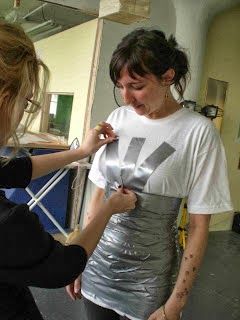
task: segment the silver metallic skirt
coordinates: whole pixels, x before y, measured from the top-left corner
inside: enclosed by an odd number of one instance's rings
[[[82,290],[91,301],[114,310],[121,314],[133,319],[147,319],[149,315],[164,303],[170,294],[178,264],[177,235],[176,221],[181,199],[138,193],[138,207],[130,213],[117,214],[112,217],[97,247],[89,261],[83,274],[82,283]]]
[[[177,217],[182,198],[178,198],[146,193],[142,191],[147,180],[157,166],[174,152],[173,148],[165,143],[161,146],[141,164],[139,168],[135,168],[136,161],[145,140],[141,138],[133,138],[130,144],[124,160],[124,164],[120,169],[118,158],[118,143],[111,143],[106,149],[106,158],[104,162],[107,182],[105,193],[107,199],[116,188],[124,179],[124,185],[134,190],[138,197],[136,208],[129,213],[116,214],[112,216],[98,245],[88,262],[82,277],[82,292],[84,296],[99,305],[114,310],[118,313],[134,320],[145,320],[166,301],[170,294],[178,266],[178,261],[179,254],[177,236]]]

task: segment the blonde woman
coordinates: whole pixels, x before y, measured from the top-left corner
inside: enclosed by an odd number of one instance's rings
[[[35,320],[43,319],[27,286],[35,286],[49,288],[55,288],[64,286],[72,282],[84,269],[88,258],[92,253],[104,230],[112,214],[129,210],[135,207],[136,198],[133,192],[126,190],[117,190],[103,205],[98,207],[98,214],[81,234],[75,232],[67,246],[63,246],[44,231],[36,215],[30,211],[26,204],[17,205],[5,198],[4,192],[0,190],[0,251],[1,255],[0,266],[0,319]],[[14,138],[16,147],[18,147],[17,138],[15,132],[26,110],[31,115],[26,117],[25,128],[29,123],[30,119],[40,106],[36,101],[45,92],[49,71],[43,62],[37,58],[33,44],[20,27],[0,21],[0,147],[5,146],[10,136]],[[96,128],[90,130],[85,140],[79,149],[60,152],[55,154],[30,157],[14,158],[8,160],[0,159],[0,188],[7,188],[26,187],[31,179],[39,177],[57,169],[69,163],[83,158],[91,154],[104,144],[112,142],[115,138],[112,128],[108,123],[102,123]],[[44,80],[40,89],[39,74],[41,70]],[[99,135],[104,133],[105,139],[100,140]]]

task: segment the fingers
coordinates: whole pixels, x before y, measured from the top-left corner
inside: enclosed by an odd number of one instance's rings
[[[99,132],[103,129],[102,128],[101,124],[99,124],[93,128],[98,132]]]
[[[110,137],[115,138],[116,136],[116,134],[115,134],[111,125],[105,122],[101,122],[93,129],[96,130],[98,134],[103,134],[104,136],[109,138]]]
[[[137,198],[136,194],[132,191],[128,189],[121,186],[121,187],[118,188],[116,192],[119,194],[123,194],[122,195],[129,204],[128,209],[125,210],[128,211],[135,208],[135,204],[137,200]]]
[[[123,191],[124,189],[125,194],[134,195],[135,195],[135,193],[129,189],[123,187]]]
[[[113,128],[110,124],[104,122],[100,123],[102,124],[102,130],[104,131],[103,134],[104,132],[106,138],[106,136],[109,137],[116,138],[116,134],[114,133]]]
[[[112,142],[117,139],[114,137],[108,137],[104,139],[101,139],[98,143],[98,148],[99,148],[105,144],[107,144]]]
[[[128,204],[126,210],[127,211],[129,211],[135,208],[136,206],[137,197],[136,196],[133,192],[129,190],[124,188],[123,191],[123,195],[125,199],[124,202]]]
[[[119,194],[124,193],[124,189],[123,186],[118,186],[117,190],[115,191]]]
[[[74,292],[75,294],[79,294],[79,293],[81,289],[81,280],[80,275],[74,282]]]
[[[68,285],[65,287],[67,293],[70,297],[71,299],[75,301],[76,299],[74,292],[74,284],[72,283]]]
[[[71,299],[75,301],[77,299],[75,298],[81,299],[82,295],[81,294],[81,276],[79,276],[74,282],[66,286],[65,288],[67,292]]]
[[[76,298],[80,299],[82,298],[81,291],[81,274],[74,282],[74,291]]]
[[[149,320],[165,320],[167,319],[165,315],[164,316],[163,308],[161,307],[158,309],[153,313],[152,313],[148,319]]]
[[[126,194],[130,196],[135,203],[137,201],[137,197],[135,193],[132,191],[126,188],[123,188],[124,195],[125,194]]]

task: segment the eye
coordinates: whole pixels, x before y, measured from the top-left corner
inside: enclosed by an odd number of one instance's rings
[[[131,87],[135,90],[141,90],[145,87],[142,85],[140,86],[133,86]]]
[[[28,113],[34,113],[39,109],[42,107],[40,106],[39,102],[35,101],[31,99],[26,98],[26,101],[24,105],[24,111]]]
[[[121,84],[117,83],[115,86],[116,88],[121,89],[123,88]]]

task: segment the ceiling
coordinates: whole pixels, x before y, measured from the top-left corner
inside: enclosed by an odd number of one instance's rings
[[[0,18],[5,19],[11,22],[19,22],[32,39],[36,41],[54,34],[85,22],[94,19],[98,16],[99,6],[99,0],[89,0],[85,1],[77,0],[52,0],[46,1],[44,0],[0,0]],[[20,2],[19,7],[14,7],[14,4],[18,1]]]
[[[17,21],[22,25],[25,30],[34,41],[36,41],[49,36],[98,17],[100,0],[0,0],[0,18],[5,19],[11,22]],[[240,0],[198,0],[199,4],[205,9],[205,14],[210,17],[233,6],[240,2]],[[180,4],[182,0],[173,0],[174,3]],[[14,7],[14,3],[18,2],[20,3],[19,7]],[[194,2],[197,0],[183,0],[186,2]]]

